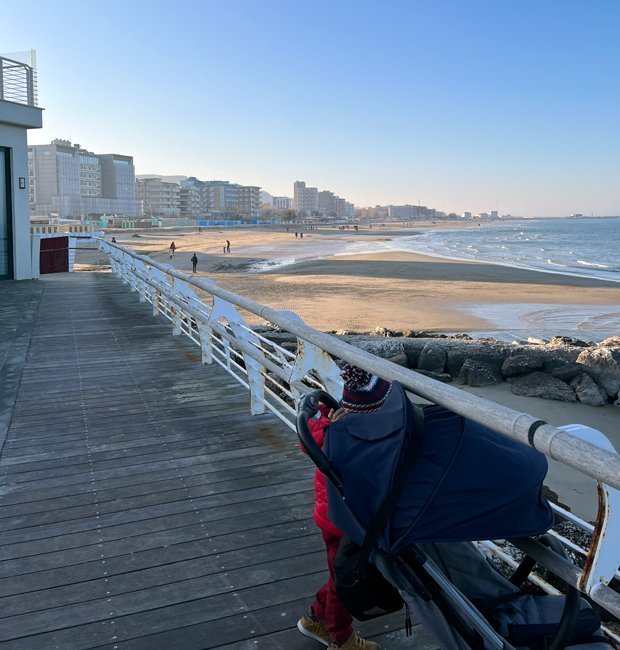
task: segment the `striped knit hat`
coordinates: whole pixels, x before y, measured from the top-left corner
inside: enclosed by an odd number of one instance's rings
[[[344,387],[342,405],[347,411],[365,413],[376,411],[381,408],[392,388],[392,384],[358,367],[348,364],[341,369],[341,375],[344,381]]]

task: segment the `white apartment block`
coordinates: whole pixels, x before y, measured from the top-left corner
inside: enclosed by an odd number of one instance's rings
[[[298,213],[307,215],[308,216],[318,213],[319,209],[319,193],[317,187],[307,187],[305,182],[301,181],[295,181],[294,186],[294,208]]]
[[[273,196],[273,208],[285,210],[288,209],[292,209],[294,202],[292,198],[284,196]]]
[[[44,216],[55,213],[63,217],[86,217],[90,215],[113,214],[135,217],[139,216],[139,205],[135,195],[135,171],[132,157],[118,154],[94,154],[67,140],[58,139],[47,145],[32,145],[28,149],[29,203],[31,215]]]

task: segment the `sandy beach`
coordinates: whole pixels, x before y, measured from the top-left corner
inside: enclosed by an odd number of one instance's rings
[[[191,257],[195,252],[199,260],[197,276],[207,276],[223,287],[274,308],[294,310],[310,325],[319,329],[369,331],[377,326],[432,332],[465,332],[503,329],[496,318],[492,321],[479,315],[482,308],[512,305],[539,305],[542,310],[553,306],[578,305],[582,309],[611,306],[620,312],[620,284],[616,283],[489,264],[445,259],[404,252],[363,252],[396,237],[414,234],[414,228],[386,230],[364,227],[360,231],[327,229],[304,231],[304,239],[295,238],[293,229],[231,229],[213,230],[141,231],[139,238],[118,232],[117,241],[162,262],[172,262],[179,270],[191,271]],[[259,267],[269,267],[269,261],[294,259],[298,262],[259,273],[249,272]],[[173,239],[177,247],[175,258],[169,259],[168,246]],[[355,246],[363,251],[358,254],[332,254],[337,251],[355,250]],[[231,253],[222,252],[227,239],[231,242]],[[439,226],[431,224],[421,224],[417,230]]]
[[[499,331],[498,322],[474,315],[475,311],[501,315],[508,326],[515,317],[510,308],[526,305],[535,311],[538,305],[544,313],[555,309],[560,314],[583,310],[620,311],[620,284],[598,280],[521,269],[492,264],[458,261],[402,252],[367,252],[396,237],[413,234],[414,228],[384,230],[364,227],[360,231],[327,229],[305,230],[303,239],[295,238],[294,228],[236,229],[185,229],[111,233],[119,243],[163,263],[171,263],[180,270],[191,273],[191,258],[194,253],[198,256],[198,276],[210,278],[220,286],[274,308],[296,311],[311,326],[326,331],[343,329],[368,332],[377,326],[431,332]],[[605,432],[620,451],[620,409],[614,406],[596,407],[515,396],[506,383],[495,387],[467,390],[520,411],[527,412],[557,426],[579,422]],[[577,514],[591,521],[596,516],[597,499],[593,481],[552,462],[546,485]],[[85,262],[106,262],[102,255],[81,253],[79,259]],[[282,261],[299,261],[256,273],[256,268],[267,268]],[[170,260],[168,249],[171,241],[175,241],[176,253]],[[450,226],[429,224],[421,224],[420,229]],[[223,253],[227,239],[231,244],[231,253]],[[357,247],[361,253],[338,255]],[[263,322],[246,314],[250,322]]]

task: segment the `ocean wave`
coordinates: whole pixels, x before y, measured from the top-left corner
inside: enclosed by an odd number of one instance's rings
[[[590,262],[583,260],[577,260],[577,263],[586,266],[599,268],[603,268],[607,269],[611,268],[609,265]]]
[[[284,266],[288,266],[294,264],[298,261],[296,258],[280,258],[278,259],[264,260],[254,263],[247,268],[246,272],[251,273],[261,273],[277,269]]]
[[[547,264],[554,266],[564,267],[568,266],[556,260],[553,260],[549,258],[547,260]]]

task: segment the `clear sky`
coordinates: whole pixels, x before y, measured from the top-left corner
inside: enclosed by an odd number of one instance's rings
[[[358,0],[248,0],[163,2],[159,0],[32,1],[1,3],[0,52],[37,50],[40,106],[44,108],[44,129],[30,132],[30,143],[39,144],[61,136],[96,152],[133,155],[137,173],[181,174],[259,185],[272,194],[291,196],[294,179],[329,190],[359,205],[419,203],[447,211],[491,211],[525,215],[620,214],[620,0],[414,0],[381,2]]]

